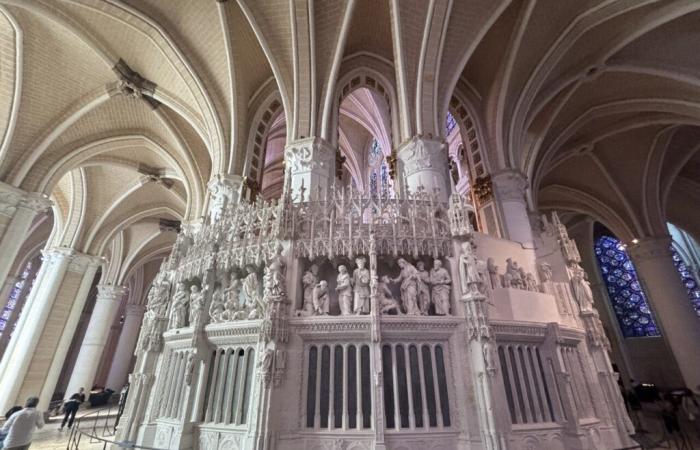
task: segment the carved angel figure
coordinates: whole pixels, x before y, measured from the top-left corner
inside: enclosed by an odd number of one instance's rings
[[[399,315],[403,315],[399,301],[395,299],[388,285],[390,282],[389,276],[383,275],[380,279],[377,290],[379,309],[381,314],[387,314],[392,311]]]
[[[355,260],[357,267],[353,272],[352,281],[354,289],[354,307],[353,309],[355,314],[368,314],[370,311],[370,271],[365,267],[366,263],[366,259],[364,257],[360,257]]]
[[[395,283],[401,283],[401,300],[406,310],[406,314],[411,315],[420,315],[421,313],[420,309],[418,306],[418,279],[419,277],[417,269],[411,264],[402,258],[400,258],[397,263],[401,269],[400,275],[392,280]]]
[[[460,285],[462,294],[478,292],[481,282],[481,278],[478,272],[478,260],[475,254],[471,241],[462,242],[461,250],[462,249],[459,259],[459,263]]]
[[[428,315],[431,303],[430,292],[430,273],[425,268],[424,262],[420,261],[415,265],[418,273],[417,281],[418,291],[418,305],[422,316],[423,315]]]
[[[353,296],[351,280],[350,276],[345,265],[340,265],[338,268],[337,284],[335,289],[338,294],[338,299],[341,311],[341,315],[345,316],[352,314],[352,298]]]
[[[327,283],[325,280],[321,280],[314,286],[312,294],[312,303],[314,315],[328,315],[329,311],[329,296]]]
[[[189,294],[184,283],[180,282],[177,285],[173,298],[170,316],[169,329],[177,328],[181,328],[185,326],[187,321],[189,300]]]
[[[580,311],[584,312],[593,310],[593,295],[587,277],[586,272],[576,263],[572,263],[570,266],[571,278],[571,282],[574,295],[579,305]]]
[[[199,322],[201,318],[204,307],[204,299],[207,288],[203,290],[197,285],[192,285],[190,289],[190,298],[189,321],[190,326],[196,326]]]
[[[313,292],[318,282],[318,273],[319,269],[316,264],[312,264],[309,269],[304,274],[302,278],[303,290],[303,310],[306,314],[310,315],[314,313],[315,307],[313,301]]]
[[[435,313],[438,315],[450,315],[450,297],[451,283],[452,281],[449,273],[442,265],[442,261],[438,259],[434,259],[433,268],[430,273],[430,282],[432,286],[432,301],[435,306]]]

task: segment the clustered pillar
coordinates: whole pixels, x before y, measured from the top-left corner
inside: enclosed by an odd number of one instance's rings
[[[128,304],[125,311],[123,324],[107,380],[106,387],[118,391],[126,384],[129,371],[145,311],[145,306],[134,304]]]
[[[697,345],[700,340],[700,320],[691,304],[672,259],[670,236],[644,238],[636,244],[632,244],[627,248],[655,312],[657,322],[671,349],[679,366],[682,376],[687,387],[694,388],[700,385],[700,354],[697,350]]]

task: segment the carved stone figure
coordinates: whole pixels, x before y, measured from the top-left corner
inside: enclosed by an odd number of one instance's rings
[[[395,283],[400,283],[401,293],[401,301],[403,304],[408,315],[420,315],[421,313],[418,303],[418,279],[419,277],[417,269],[411,264],[402,258],[400,258],[397,263],[401,269],[400,275],[392,280]]]
[[[517,262],[512,261],[512,258],[508,258],[506,261],[507,265],[506,267],[506,271],[504,275],[504,283],[505,287],[509,288],[522,289],[525,287],[523,278],[522,277]]]
[[[200,289],[198,285],[192,285],[190,289],[190,298],[189,321],[190,326],[194,326],[199,323],[204,309],[204,299],[206,291],[206,286],[204,290]]]
[[[251,319],[255,319],[259,317],[261,312],[260,308],[262,301],[260,296],[259,279],[254,266],[247,266],[246,271],[247,269],[248,274],[244,280],[242,286],[242,293],[245,306],[249,313],[248,318]]]
[[[399,301],[395,299],[388,285],[391,281],[387,275],[382,275],[378,284],[377,292],[379,308],[379,312],[382,314],[387,314],[393,311],[398,315],[403,315]]]
[[[353,309],[355,314],[368,314],[370,311],[370,271],[365,267],[366,263],[366,259],[364,257],[360,257],[355,260],[357,267],[353,272],[352,282],[354,290],[354,307]]]
[[[577,263],[571,263],[570,267],[571,277],[571,282],[574,296],[578,303],[580,311],[585,312],[593,310],[593,295],[587,277],[585,270],[580,267]]]
[[[434,262],[433,268],[430,273],[430,282],[432,286],[432,301],[435,306],[435,313],[438,315],[450,315],[450,297],[451,283],[452,281],[449,273],[442,265],[442,261],[437,259]]]
[[[431,301],[430,294],[430,273],[425,268],[425,264],[420,260],[416,265],[418,273],[417,281],[418,291],[418,305],[422,315],[428,315]]]
[[[491,286],[491,289],[494,289],[502,287],[501,285],[500,278],[498,272],[498,267],[495,263],[493,258],[489,257],[487,260],[487,268],[490,286]]]
[[[272,259],[265,269],[264,284],[264,298],[269,301],[274,302],[279,301],[286,296],[285,282],[282,264],[278,259]]]
[[[546,262],[542,262],[539,266],[540,271],[540,275],[542,282],[544,282],[551,281],[553,273],[552,272],[552,268],[550,264]]]
[[[217,286],[212,293],[212,297],[210,306],[209,310],[209,314],[210,318],[213,323],[218,323],[224,321],[225,304],[224,300],[224,296],[221,287]]]
[[[352,312],[352,288],[351,279],[346,267],[347,266],[341,265],[338,268],[337,284],[335,289],[338,294],[338,300],[342,316],[350,315]]]
[[[312,297],[313,315],[328,315],[330,302],[327,282],[325,280],[321,280],[313,287]]]
[[[478,260],[475,254],[472,243],[470,241],[462,242],[461,249],[461,253],[459,257],[459,268],[461,292],[463,294],[478,292],[481,284],[481,278],[478,272]]]
[[[537,292],[539,291],[537,281],[534,275],[534,274],[528,272],[526,275],[525,280],[526,287],[528,291]]]
[[[319,269],[316,264],[312,264],[309,269],[304,274],[302,278],[303,290],[303,310],[306,315],[314,314],[315,308],[313,301],[313,292],[318,283],[318,273]]]
[[[170,316],[169,329],[185,327],[187,321],[189,301],[189,294],[184,283],[181,282],[177,284],[176,291],[173,296],[173,298]]]

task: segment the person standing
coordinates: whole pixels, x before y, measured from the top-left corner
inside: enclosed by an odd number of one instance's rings
[[[3,444],[5,450],[25,450],[29,448],[35,427],[39,429],[43,427],[44,423],[42,415],[36,408],[39,402],[38,397],[31,397],[26,401],[25,408],[14,413],[2,427],[2,432],[7,434]]]
[[[68,428],[71,429],[77,412],[80,406],[85,400],[84,388],[81,387],[78,393],[73,394],[70,398],[64,405],[64,410],[65,414],[60,428],[61,432],[68,421]]]

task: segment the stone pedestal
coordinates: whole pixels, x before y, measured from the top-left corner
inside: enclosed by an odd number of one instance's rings
[[[87,390],[91,389],[109,333],[110,327],[114,321],[120,305],[122,297],[126,291],[125,287],[104,284],[100,284],[94,308],[74,368],[73,372],[66,391],[68,397],[83,387]]]
[[[295,202],[314,200],[320,196],[325,197],[327,191],[333,182],[335,166],[335,149],[322,138],[308,138],[296,141],[288,145],[285,149],[285,160],[288,168],[291,172],[291,186],[292,197]]]
[[[124,321],[110,369],[107,380],[106,387],[119,392],[127,380],[130,366],[138,338],[145,309],[142,305],[127,304],[124,317]]]
[[[447,166],[447,151],[443,141],[415,137],[400,146],[397,155],[403,166],[403,178],[408,189],[412,194],[422,189],[431,194],[436,193],[440,201],[446,202],[450,191],[447,182],[448,171]]]
[[[519,172],[511,170],[506,170],[497,173],[492,176],[492,181],[495,195],[497,201],[500,205],[503,219],[503,226],[506,236],[511,240],[517,241],[529,248],[533,248],[533,233],[526,202],[525,195],[527,189],[529,185],[526,177]]]
[[[686,386],[692,389],[700,384],[700,354],[697,350],[697,344],[700,340],[700,321],[692,306],[677,270],[674,265],[670,249],[671,239],[668,235],[644,239],[636,244],[631,244],[627,249],[633,261],[644,288],[650,300],[656,320],[677,362]]]
[[[52,248],[43,252],[44,261],[24,309],[32,314],[21,314],[16,329],[0,364],[0,410],[7,409],[13,405],[23,403],[26,397],[40,395],[39,409],[46,409],[51,399],[75,330],[100,259],[65,248]]]

